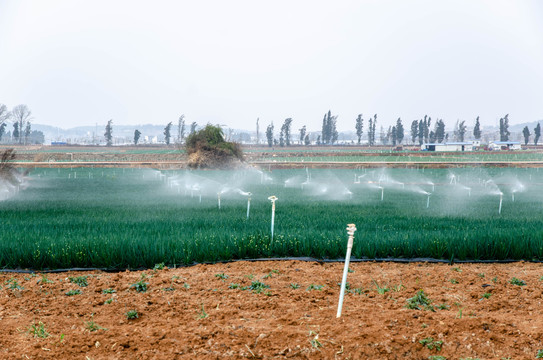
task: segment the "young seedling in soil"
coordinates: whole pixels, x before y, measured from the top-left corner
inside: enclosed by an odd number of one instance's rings
[[[483,293],[482,298],[487,299],[489,299],[490,298],[492,294],[490,293]]]
[[[386,284],[382,286],[379,285],[377,281],[373,280],[372,279],[372,283],[376,286],[376,291],[377,289],[378,294],[384,295],[386,292],[390,291],[390,288],[388,286],[388,284]]]
[[[65,293],[65,295],[70,296],[78,295],[82,293],[81,290],[77,289],[73,290],[70,290]]]
[[[252,290],[253,293],[260,293],[264,292],[265,294],[269,294],[269,292],[265,292],[265,288],[266,289],[270,288],[270,286],[263,283],[264,282],[257,281],[253,281],[249,287],[247,288],[251,290]]]
[[[431,304],[432,301],[427,297],[423,290],[419,290],[414,297],[407,299],[407,303],[406,307],[409,309],[426,310],[435,311],[434,307]]]
[[[447,360],[447,358],[443,356],[433,355],[434,356],[430,356],[429,355],[428,360]]]
[[[313,348],[318,349],[323,346],[319,340],[318,339],[319,335],[313,331],[310,331],[309,334],[309,336],[313,336],[314,334],[314,338],[309,340]]]
[[[537,360],[538,359],[543,358],[543,349],[541,349],[539,350],[538,351],[536,355]]]
[[[116,290],[112,288],[106,288],[108,289],[104,289],[103,288],[102,293],[107,294],[111,294],[116,293]]]
[[[510,281],[511,284],[521,286],[525,286],[526,284],[526,282],[522,280],[515,277],[513,277]]]
[[[40,320],[37,325],[36,323],[32,324],[28,329],[28,333],[33,335],[34,337],[39,338],[47,338],[50,334],[46,331],[44,323],[43,324]]]
[[[165,264],[164,262],[160,262],[162,263],[155,264],[154,268],[152,269],[156,271],[157,270],[163,270],[165,268]]]
[[[220,274],[215,274],[215,277],[224,281],[230,277],[224,273],[218,273]]]
[[[8,285],[8,288],[12,290],[24,290],[24,287],[20,286],[17,281],[16,279],[12,278],[6,281],[6,285]]]
[[[291,283],[290,286],[290,288],[295,289],[301,288],[300,287],[300,285],[296,283]]]
[[[441,346],[443,343],[443,341],[435,341],[432,337],[428,337],[419,341],[422,345],[426,347],[430,350],[436,349],[437,351],[441,351]]]
[[[135,289],[138,293],[139,292],[143,293],[147,291],[149,283],[145,282],[144,282],[146,275],[142,273],[140,281],[137,282],[131,285],[130,287]]]
[[[205,310],[203,304],[201,304],[201,310],[198,314],[198,319],[204,319],[208,317],[208,315]]]
[[[240,284],[238,283],[229,283],[231,284],[227,287],[230,289],[236,289],[240,288]]]
[[[72,283],[76,284],[81,287],[85,287],[88,286],[88,279],[87,281],[88,276],[80,276],[78,277],[69,277],[68,280]]]
[[[94,314],[92,315],[91,316],[91,320],[87,321],[85,324],[85,328],[91,332],[93,332],[99,330],[107,330],[107,329],[100,326],[96,323],[95,323],[93,319],[92,320]]]
[[[138,314],[137,310],[129,310],[125,315],[129,321],[130,320],[131,320],[139,318],[139,314]]]
[[[53,283],[53,281],[49,280],[46,275],[42,275],[42,277],[39,281],[38,279],[38,283],[43,284]]]
[[[319,290],[320,291],[323,287],[323,285],[320,285],[310,284],[306,290],[307,291],[315,290]]]

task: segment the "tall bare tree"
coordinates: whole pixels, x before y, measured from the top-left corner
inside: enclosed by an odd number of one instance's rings
[[[0,104],[0,125],[4,124],[6,121],[10,119],[12,115],[11,112],[9,112],[5,104]]]
[[[23,138],[22,133],[27,126],[27,123],[32,119],[31,112],[26,104],[22,104],[14,107],[12,111],[12,116],[15,122],[17,122],[20,135],[19,138],[19,143],[23,143]]]

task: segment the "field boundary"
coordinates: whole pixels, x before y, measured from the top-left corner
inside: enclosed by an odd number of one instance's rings
[[[254,161],[245,163],[249,166],[257,166],[262,168],[275,169],[323,168],[338,169],[354,169],[359,167],[372,168],[384,167],[395,168],[454,168],[475,166],[478,167],[525,167],[536,168],[543,167],[543,161],[457,161],[453,162],[443,161],[395,161],[391,162],[385,161],[344,162],[324,161]],[[41,162],[23,162],[19,161],[11,163],[16,167],[31,168],[58,168],[81,167],[100,167],[109,168],[114,167],[123,168],[121,167],[132,168],[141,167],[163,169],[183,169],[187,168],[187,161],[91,161]]]
[[[441,263],[453,265],[454,264],[497,264],[520,263],[524,262],[529,263],[543,263],[543,261],[535,260],[516,260],[512,259],[498,260],[450,260],[431,258],[414,258],[410,259],[404,258],[389,258],[363,259],[351,258],[349,262],[356,262],[361,263],[365,262],[386,263]],[[220,260],[222,261],[193,263],[188,265],[176,264],[171,268],[185,268],[200,265],[225,264],[245,261],[250,262],[292,261],[312,262],[321,263],[343,263],[346,259],[321,259],[309,257],[287,257],[285,258],[262,258],[242,259]],[[151,268],[145,268],[73,268],[36,270],[30,269],[0,269],[0,273],[52,273],[77,272],[100,271],[114,273],[118,272],[152,270]]]

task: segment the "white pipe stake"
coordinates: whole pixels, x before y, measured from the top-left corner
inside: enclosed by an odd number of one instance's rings
[[[246,218],[249,219],[250,213],[250,207],[251,197],[248,197],[247,209],[247,213]]]
[[[220,193],[218,193],[218,209],[222,208],[221,207],[221,202]]]
[[[499,210],[499,214],[501,214],[502,205],[503,195],[504,194],[500,194]]]
[[[346,255],[344,268],[341,286],[339,301],[338,305],[337,318],[341,317],[342,308],[344,299],[348,271],[352,248],[353,247],[354,233],[357,230],[355,224],[348,224],[347,230],[348,236],[347,252]]]

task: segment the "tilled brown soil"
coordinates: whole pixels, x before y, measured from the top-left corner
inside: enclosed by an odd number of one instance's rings
[[[542,265],[533,263],[448,265],[444,264],[352,263],[348,279],[351,291],[346,295],[342,318],[336,318],[343,264],[291,261],[240,262],[169,269],[115,273],[89,272],[50,274],[0,274],[0,359],[206,359],[237,358],[384,359],[431,359],[434,355],[449,359],[474,358],[485,359],[534,359],[543,346]],[[408,300],[420,290],[432,301],[431,306],[421,310],[407,308]],[[80,287],[69,279],[87,275],[88,286]],[[131,285],[143,279],[148,285],[147,292],[139,292]],[[136,310],[139,318],[131,320],[125,315],[132,310]],[[511,284],[513,277],[527,285]],[[65,295],[71,290],[79,290],[81,294]],[[104,289],[115,289],[114,293],[104,293]],[[270,288],[258,287],[259,282]]]

